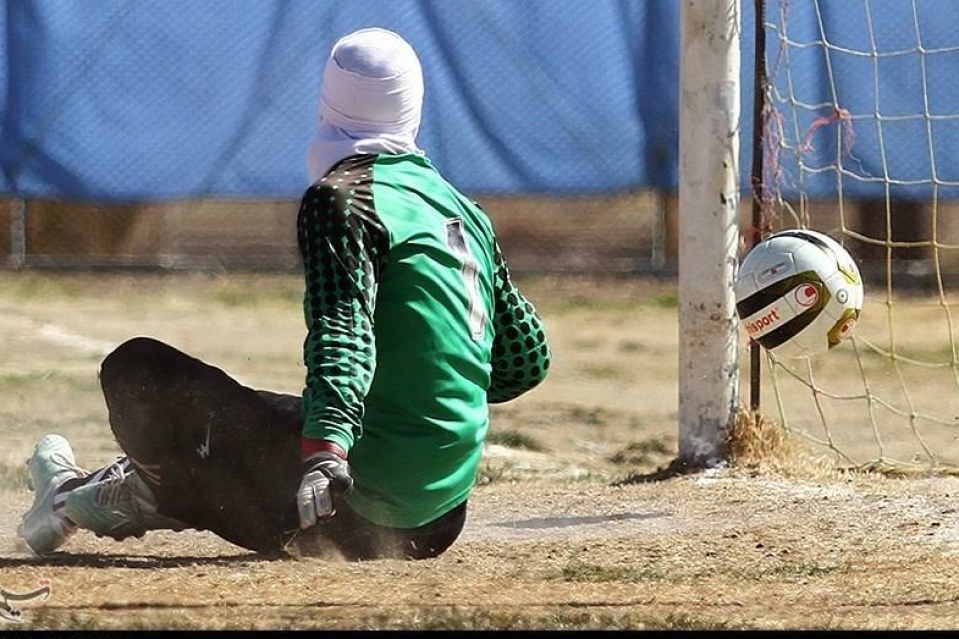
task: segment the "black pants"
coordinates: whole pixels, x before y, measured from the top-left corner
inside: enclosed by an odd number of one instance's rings
[[[434,521],[419,528],[400,529],[377,526],[340,503],[333,518],[306,531],[298,531],[292,503],[301,478],[300,442],[302,429],[300,397],[244,387],[222,371],[157,340],[139,336],[122,344],[104,359],[99,374],[114,437],[156,495],[159,512],[198,529],[208,530],[237,545],[266,554],[277,554],[294,542],[301,548],[317,550],[332,547],[350,561],[386,557],[417,559],[439,556],[461,533],[466,518],[466,503]]]

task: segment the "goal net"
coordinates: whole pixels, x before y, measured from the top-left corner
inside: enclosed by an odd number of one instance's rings
[[[859,262],[865,283],[865,303],[853,338],[824,355],[806,359],[780,359],[762,352],[761,412],[778,417],[785,427],[836,458],[837,465],[900,471],[952,471],[959,467],[959,134],[959,10],[951,0],[782,0],[768,3],[757,21],[765,30],[766,98],[761,120],[762,177],[752,195],[759,199],[761,235],[785,228],[804,227],[827,233],[846,247]],[[755,228],[756,218],[744,226]]]

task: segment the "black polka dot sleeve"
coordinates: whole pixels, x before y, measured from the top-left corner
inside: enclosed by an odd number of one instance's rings
[[[304,315],[308,330],[304,345],[304,361],[307,371],[303,400],[304,422],[304,437],[332,440],[349,450],[354,440],[362,434],[363,404],[375,370],[375,343],[373,337],[373,319],[377,277],[389,245],[386,232],[373,212],[369,173],[360,166],[351,171],[336,171],[311,187],[302,199],[297,221],[298,242],[305,271]]]
[[[495,334],[493,343],[491,384],[488,393],[488,402],[501,403],[515,398],[538,385],[545,379],[550,365],[551,355],[543,324],[531,302],[526,299],[511,281],[506,262],[498,245],[495,248],[496,273],[494,279],[494,315],[493,322]]]

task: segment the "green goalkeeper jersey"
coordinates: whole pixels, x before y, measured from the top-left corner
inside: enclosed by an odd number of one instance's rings
[[[473,486],[489,424],[488,403],[509,401],[540,383],[546,376],[551,356],[542,323],[531,303],[513,286],[487,214],[443,178],[426,156],[415,154],[350,156],[305,192],[299,211],[297,229],[306,278],[304,363],[307,371],[303,399],[304,437],[334,441],[347,451],[354,487],[346,499],[352,508],[377,525],[405,528],[422,526],[466,501]]]

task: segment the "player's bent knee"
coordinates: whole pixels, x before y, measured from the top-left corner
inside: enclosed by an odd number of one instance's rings
[[[146,337],[135,337],[124,342],[114,349],[103,361],[100,368],[100,382],[104,392],[108,393],[122,385],[137,385],[139,380],[145,375],[153,376],[155,371],[163,368],[163,361],[168,360],[173,348],[157,340]]]

